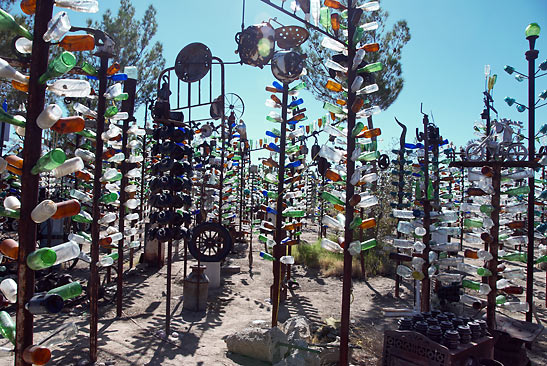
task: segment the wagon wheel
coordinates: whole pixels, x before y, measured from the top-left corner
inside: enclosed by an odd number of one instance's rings
[[[478,161],[483,160],[485,155],[485,151],[484,146],[483,146],[479,144],[473,143],[469,145],[468,145],[466,149],[465,150],[465,154],[467,158],[468,161]]]
[[[223,226],[217,223],[201,223],[192,230],[192,237],[188,247],[190,252],[194,258],[204,262],[218,262],[225,258],[232,248],[233,244],[232,238],[228,230]]]
[[[378,161],[378,165],[380,169],[384,170],[388,168],[390,163],[390,160],[388,155],[387,154],[383,154],[379,156]]]
[[[224,109],[225,107],[225,116],[227,117],[231,115],[231,112],[234,112],[234,114],[236,121],[240,119],[244,112],[244,103],[241,97],[234,93],[226,93],[225,96]]]

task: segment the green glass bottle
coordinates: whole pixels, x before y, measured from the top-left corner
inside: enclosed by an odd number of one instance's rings
[[[27,266],[31,269],[36,271],[37,270],[48,268],[52,266],[55,262],[57,258],[56,252],[50,248],[41,248],[31,253],[27,257]]]
[[[107,108],[104,115],[106,119],[107,118],[110,118],[118,113],[118,108],[115,106],[111,106]]]
[[[305,216],[306,212],[305,210],[288,210],[283,212],[283,216],[286,217],[294,217],[296,218]]]
[[[429,180],[427,190],[427,199],[429,200],[433,200],[434,198],[434,188],[431,180]]]
[[[380,154],[380,152],[378,151],[375,151],[371,152],[367,152],[363,153],[358,157],[358,161],[364,161],[368,162],[377,160],[379,158]]]
[[[0,207],[0,216],[4,217],[8,217],[16,219],[19,219],[20,217],[20,212],[19,210],[15,210],[7,209],[3,207]]]
[[[501,305],[505,303],[507,301],[506,296],[502,295],[498,295],[498,297],[497,295],[495,301],[497,305]]]
[[[531,191],[530,190],[529,186],[522,186],[520,187],[514,188],[506,190],[507,191],[502,192],[502,194],[506,194],[510,196],[514,196],[527,194]]]
[[[371,249],[377,246],[377,242],[376,239],[372,238],[361,243],[361,251],[363,251]]]
[[[511,261],[521,262],[523,263],[527,263],[527,254],[525,253],[512,253],[504,256],[501,256],[500,259]]]
[[[65,162],[66,158],[65,152],[59,148],[55,148],[44,155],[39,159],[35,165],[31,170],[31,174],[35,175],[43,172],[50,171],[56,168]]]
[[[464,227],[467,228],[471,228],[476,227],[474,228],[479,228],[483,226],[483,222],[480,220],[478,220],[466,218],[465,220],[464,218]]]
[[[34,40],[32,34],[25,28],[19,25],[15,20],[12,15],[6,12],[2,9],[0,9],[0,29],[5,30],[9,30],[13,31],[17,34],[26,38],[30,40]]]
[[[119,194],[115,192],[111,192],[100,197],[99,201],[103,203],[110,203],[114,202],[119,199]]]
[[[478,267],[480,268],[477,268],[477,274],[482,277],[487,277],[492,276],[492,272],[486,268],[482,267]]]
[[[4,111],[3,108],[0,108],[0,122],[4,122],[10,124],[20,127],[25,127],[27,123],[23,120],[18,119],[10,114]]]
[[[365,151],[373,152],[377,151],[377,141],[374,141],[369,143],[361,145],[362,150]]]
[[[365,66],[359,69],[358,69],[357,73],[366,72],[372,73],[373,72],[381,71],[383,68],[383,66],[381,62],[375,62],[377,63],[368,64]]]
[[[304,82],[302,82],[289,89],[289,92],[292,92],[304,89],[305,87],[306,89],[306,83]]]
[[[72,217],[72,221],[78,222],[81,223],[91,223],[93,220],[91,216],[88,212],[81,210],[77,215],[73,216]]]
[[[487,214],[491,214],[494,209],[494,207],[492,205],[484,204],[480,206],[480,211]]]
[[[328,192],[325,191],[321,193],[321,198],[333,204],[335,204],[346,205],[344,204],[346,203],[336,196]]]
[[[546,263],[547,261],[547,255],[544,255],[540,257],[534,261],[535,264],[544,263]]]
[[[275,258],[270,254],[262,251],[260,253],[260,257],[264,259],[265,260],[274,261]]]
[[[320,12],[320,24],[322,25],[324,29],[328,31],[330,29],[331,23],[331,12],[330,8],[326,7],[321,7]]]
[[[15,345],[15,324],[13,320],[9,314],[5,311],[0,311],[0,333],[3,337],[7,339],[14,345]]]
[[[46,83],[46,81],[63,75],[72,69],[76,64],[76,57],[70,51],[64,51],[53,59],[49,64],[47,70],[44,74],[40,76],[39,81],[40,85]]]
[[[345,113],[342,108],[331,103],[325,102],[323,105],[323,109],[336,114],[345,114]]]
[[[351,133],[352,138],[353,137],[356,137],[362,131],[364,127],[364,124],[361,122],[357,122],[354,127]]]
[[[352,221],[350,224],[350,229],[353,230],[360,226],[362,222],[362,219],[358,216],[356,216]]]
[[[92,76],[94,76],[98,75],[98,70],[93,66],[85,61],[83,61],[81,67],[82,70],[88,74]]]
[[[464,279],[463,281],[462,279],[462,286],[465,288],[467,288],[478,291],[480,290],[480,283],[475,281],[469,280]]]
[[[258,236],[258,240],[263,243],[267,243],[267,239],[268,241],[267,237],[261,234]]]
[[[64,301],[74,298],[75,298],[81,295],[83,291],[81,284],[76,281],[53,289],[47,292],[50,294],[56,294],[62,297]]]

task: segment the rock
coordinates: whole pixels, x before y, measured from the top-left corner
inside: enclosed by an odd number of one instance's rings
[[[278,342],[287,343],[288,341],[286,334],[276,327],[267,329],[263,329],[254,327],[256,328],[246,328],[232,335],[228,335],[225,339],[228,351],[250,357],[259,360],[273,363],[277,363],[284,357],[288,350],[287,347],[278,345]]]
[[[320,366],[321,360],[318,353],[309,352],[304,350],[294,349],[290,355],[273,366]],[[301,339],[297,339],[289,343],[302,347],[308,347],[308,343]]]
[[[300,339],[308,341],[311,335],[309,320],[304,316],[295,316],[297,317],[290,318],[285,321],[282,326],[281,329],[287,334],[289,342]]]
[[[229,274],[235,274],[240,273],[240,266],[236,265],[227,265],[229,266],[224,266],[220,269],[222,269],[222,272]]]

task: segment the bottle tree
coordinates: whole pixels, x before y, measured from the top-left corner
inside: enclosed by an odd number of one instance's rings
[[[386,26],[389,15],[388,11],[381,9],[374,12],[364,12],[360,20],[360,24],[370,24],[369,28],[375,28],[377,23],[376,29],[364,32],[361,44],[377,44],[381,52],[367,53],[367,63],[381,62],[383,69],[377,72],[373,78],[369,76],[369,84],[378,84],[378,91],[367,96],[372,105],[377,105],[383,110],[387,109],[397,98],[403,87],[404,83],[401,59],[403,48],[411,39],[410,30],[405,20],[399,20],[390,29]],[[321,46],[324,36],[310,28],[310,36],[307,42],[301,46],[301,51],[307,55],[308,73],[302,77],[309,89],[318,99],[335,103],[337,98],[335,94],[324,87],[332,73],[324,63],[325,59],[338,51]],[[333,30],[342,40],[346,31],[344,22],[340,22],[340,31]],[[359,6],[367,2],[364,0],[354,0],[354,6]],[[341,10],[339,18],[347,18],[347,10]],[[340,44],[334,46],[334,48],[341,51]],[[331,30],[332,25],[325,23]]]

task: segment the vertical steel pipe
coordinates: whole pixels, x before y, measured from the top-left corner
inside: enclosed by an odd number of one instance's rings
[[[108,55],[102,53],[100,57],[99,80],[99,91],[97,115],[95,164],[94,171],[93,194],[92,212],[93,220],[91,226],[91,233],[92,239],[89,290],[90,294],[90,361],[97,362],[98,340],[98,301],[99,279],[98,269],[99,251],[99,232],[100,230],[98,221],[100,217],[100,210],[99,201],[102,186],[100,180],[102,173],[102,165],[103,145],[102,134],[104,130],[106,103],[104,95],[106,91],[107,83]]]
[[[276,218],[275,244],[273,250],[274,261],[273,262],[273,271],[272,300],[272,327],[277,326],[282,282],[282,275],[280,258],[286,253],[281,243],[284,236],[282,210],[283,212],[283,198],[285,167],[287,128],[287,114],[289,85],[283,82],[282,109],[282,115],[279,158],[278,165],[278,178],[276,208],[277,213]]]
[[[23,166],[21,180],[21,204],[19,225],[18,229],[19,239],[18,267],[17,280],[18,285],[16,309],[16,329],[15,366],[31,366],[23,360],[23,352],[25,348],[33,344],[33,315],[25,309],[25,305],[34,293],[35,274],[26,264],[26,257],[36,249],[37,229],[36,225],[31,219],[31,212],[38,202],[39,175],[31,175],[31,169],[41,155],[41,144],[42,130],[36,125],[36,119],[44,107],[45,93],[45,85],[39,84],[38,79],[47,70],[49,55],[49,43],[44,42],[42,36],[46,32],[52,13],[54,0],[43,0],[37,3],[35,19],[34,36],[32,51],[28,97],[27,120],[25,130],[23,153]]]

